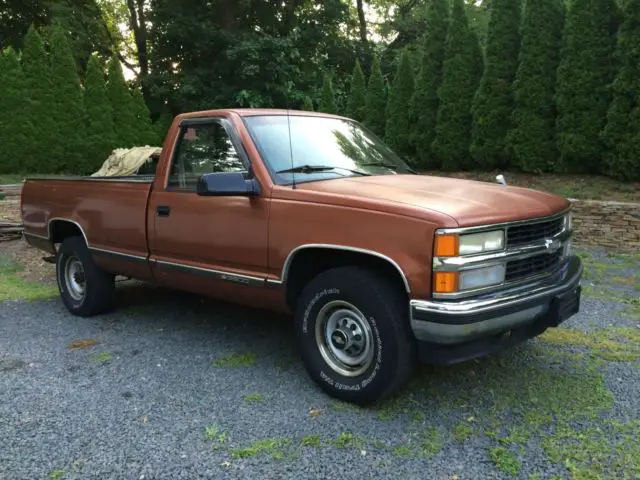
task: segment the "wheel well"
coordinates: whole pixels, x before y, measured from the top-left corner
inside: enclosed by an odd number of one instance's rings
[[[81,236],[84,240],[84,235],[80,227],[74,222],[62,220],[53,220],[49,226],[49,234],[51,243],[54,245],[61,243],[67,238],[75,236]]]
[[[306,248],[295,253],[286,273],[285,282],[287,305],[294,310],[296,301],[304,288],[311,280],[324,271],[334,268],[348,266],[358,266],[378,273],[392,281],[404,294],[408,295],[405,279],[397,266],[389,261],[371,254],[344,250],[325,248]]]

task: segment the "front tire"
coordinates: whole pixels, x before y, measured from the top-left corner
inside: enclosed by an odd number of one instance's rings
[[[340,267],[321,273],[305,287],[297,303],[295,328],[299,339],[303,363],[312,379],[328,394],[339,399],[361,405],[370,404],[390,395],[399,389],[410,377],[416,363],[416,344],[409,326],[407,299],[403,292],[388,280],[375,272],[355,267]]]
[[[112,308],[115,294],[115,277],[97,267],[94,263],[89,250],[82,237],[69,237],[63,241],[58,251],[56,259],[56,273],[59,290],[63,302],[70,313],[83,317],[87,317],[103,313]]]

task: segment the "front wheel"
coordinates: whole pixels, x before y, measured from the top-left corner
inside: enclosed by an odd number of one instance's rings
[[[395,392],[410,377],[416,362],[415,340],[409,328],[407,297],[392,283],[375,272],[355,267],[341,267],[324,272],[311,281],[304,289],[299,299],[296,312],[296,329],[300,343],[303,362],[312,379],[328,394],[339,399],[363,405],[377,401]]]
[[[64,304],[71,313],[78,316],[86,317],[106,312],[112,307],[115,291],[115,277],[97,267],[94,263],[91,254],[82,237],[69,237],[63,241],[58,251],[56,259],[56,271],[59,290]]]

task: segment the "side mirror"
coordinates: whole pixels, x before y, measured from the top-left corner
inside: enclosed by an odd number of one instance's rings
[[[260,194],[258,184],[254,179],[246,180],[242,172],[217,172],[202,175],[198,180],[196,192],[201,196],[256,196]]]

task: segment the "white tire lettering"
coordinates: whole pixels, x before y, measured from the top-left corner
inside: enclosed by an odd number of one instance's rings
[[[308,333],[308,321],[310,312],[316,303],[323,297],[328,295],[337,294],[341,293],[339,289],[325,289],[314,296],[305,309],[304,316],[303,314],[302,329],[303,333],[306,334]]]

